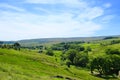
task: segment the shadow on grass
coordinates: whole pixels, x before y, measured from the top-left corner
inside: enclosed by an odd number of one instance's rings
[[[65,80],[63,79],[68,80],[75,80],[77,79],[73,79],[69,77],[65,77],[60,75],[56,75],[56,76],[51,77],[54,78],[61,79]]]

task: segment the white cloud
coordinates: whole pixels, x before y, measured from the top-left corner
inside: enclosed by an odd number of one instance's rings
[[[105,8],[110,8],[112,6],[111,3],[107,3],[105,4],[104,5]]]
[[[45,12],[43,13],[51,14],[52,12],[40,7],[35,7],[34,9],[38,11]]]
[[[73,0],[75,1],[69,0],[26,0],[25,2],[38,4],[64,4],[68,3],[73,4],[78,4],[79,2],[79,0]]]
[[[96,31],[101,30],[102,28],[102,24],[94,22],[94,18],[95,19],[103,15],[104,15],[104,10],[102,7],[98,6],[96,6],[92,7],[88,5],[88,3],[82,0],[26,0],[26,2],[31,3],[50,4],[54,5],[55,4],[65,4],[71,10],[67,10],[65,9],[59,10],[61,12],[57,13],[48,9],[46,9],[42,7],[35,6],[32,8],[38,11],[42,11],[48,14],[35,14],[35,13],[30,11],[25,13],[25,12],[22,13],[9,11],[5,11],[1,10],[0,13],[0,28],[1,26],[0,32],[4,34],[0,34],[1,38],[6,39],[12,40],[15,39],[15,40],[18,39],[32,38],[36,38],[55,37],[70,37],[87,36],[91,36],[95,35]],[[13,9],[19,11],[24,11],[24,9],[19,8],[15,6],[5,4],[1,6],[0,7],[3,7]],[[58,10],[58,9],[54,7],[55,10]],[[72,10],[71,8],[72,5]]]
[[[104,14],[104,10],[102,8],[98,7],[91,7],[93,8],[88,8],[81,13],[80,13],[78,18],[80,19],[91,20],[101,16]]]
[[[3,33],[7,34],[6,37],[7,38],[7,36],[11,35],[11,38],[8,37],[10,39],[15,39],[13,38],[20,39],[27,38],[31,38],[48,37],[62,37],[79,36],[88,36],[93,35],[95,31],[100,29],[101,27],[100,25],[93,22],[84,22],[83,24],[83,22],[72,19],[73,14],[65,13],[57,15],[50,15],[44,16],[31,14],[29,13],[23,14],[8,12],[8,14],[6,13],[7,14],[2,14],[2,16],[0,16],[1,17],[3,18],[1,19],[0,20],[0,24],[1,28],[0,31]],[[4,34],[0,34],[1,37]]]
[[[82,7],[82,8],[86,7],[88,3],[87,3],[82,0],[27,0],[23,1],[26,3],[37,4],[53,4],[51,5],[57,4],[61,4],[65,6],[72,7],[76,8],[75,7],[79,8],[77,7]]]
[[[0,8],[3,8],[10,9],[22,12],[25,11],[24,9],[17,7],[4,3],[0,3]]]
[[[103,23],[109,23],[111,20],[112,19],[116,16],[114,15],[106,15],[108,16],[104,16],[101,21]]]

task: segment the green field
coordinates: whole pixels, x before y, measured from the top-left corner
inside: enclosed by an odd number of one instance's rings
[[[54,56],[50,56],[45,54],[45,52],[41,53],[38,53],[38,50],[34,50],[22,49],[19,51],[20,50],[8,49],[2,49],[1,47],[0,52],[0,80],[109,80],[118,80],[118,78],[102,78],[95,76],[92,75],[89,68],[85,68],[77,67],[73,65],[69,68],[64,64],[62,64],[60,57],[60,56],[62,53],[63,52],[54,50]],[[102,43],[107,44],[112,40],[99,40],[101,41],[96,41],[89,43],[79,44],[87,48],[88,46],[92,48],[92,51],[88,53],[89,59],[91,60],[96,57],[98,56],[102,56],[106,55],[105,53],[105,49],[110,48],[115,48],[120,49],[120,44],[107,45],[103,46],[99,45]]]
[[[80,69],[82,68],[77,68],[73,66],[70,68],[65,67],[67,66],[62,66],[58,63],[55,61],[55,57],[51,57],[43,54],[39,54],[35,52],[22,51],[18,51],[5,49],[0,49],[0,80],[66,80],[65,78],[67,78],[79,80],[102,80],[102,79],[92,76],[88,70]],[[60,76],[64,78],[59,78],[58,78],[55,76]]]

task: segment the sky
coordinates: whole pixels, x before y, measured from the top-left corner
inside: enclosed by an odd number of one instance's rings
[[[86,37],[97,36],[116,35],[120,35],[120,4],[119,6],[120,0],[0,0],[0,40],[19,40],[26,39],[45,38],[52,38],[71,37]]]

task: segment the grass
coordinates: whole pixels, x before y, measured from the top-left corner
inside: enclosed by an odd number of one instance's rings
[[[5,49],[0,49],[0,80],[66,80],[67,78],[79,80],[103,80],[100,78],[95,77],[90,74],[90,71],[82,69],[79,69],[73,66],[70,68],[65,67],[67,66],[62,66],[58,63],[59,62],[55,60],[55,57],[48,56],[44,54],[40,54],[36,53],[33,51],[27,51],[23,50],[21,51],[17,51],[10,49],[11,50]],[[61,76],[64,78],[58,78],[55,76]],[[59,53],[61,52],[56,52]],[[61,55],[56,55],[59,56]]]
[[[68,79],[77,80],[111,80],[119,80],[117,79],[101,78],[91,75],[90,71],[86,69],[73,66],[72,65],[69,69],[67,66],[63,65],[61,65],[60,55],[62,54],[62,51],[54,51],[54,56],[48,56],[43,53],[38,53],[38,51],[34,50],[27,50],[23,49],[19,51],[18,51],[11,49],[0,49],[0,80],[70,80]],[[88,46],[92,48],[92,50],[93,51],[89,52],[89,56],[90,60],[95,57],[100,56],[106,55],[105,54],[105,49],[110,48],[120,49],[120,44],[109,45],[105,46],[101,46],[100,43],[108,43],[112,40],[104,40],[100,41],[94,42],[88,44],[88,43],[81,44],[86,48],[88,47]]]

